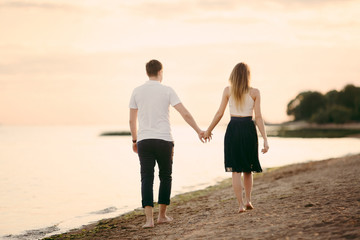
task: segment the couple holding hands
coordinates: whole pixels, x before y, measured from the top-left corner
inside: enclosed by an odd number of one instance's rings
[[[133,151],[137,153],[140,161],[142,205],[145,211],[146,221],[144,228],[154,227],[153,210],[154,205],[153,196],[154,166],[157,161],[160,181],[158,201],[159,207],[158,223],[172,222],[172,218],[166,215],[166,208],[170,203],[173,154],[174,145],[171,133],[169,117],[169,106],[174,107],[188,124],[197,132],[200,140],[206,142],[211,140],[212,131],[221,119],[228,104],[231,118],[226,130],[224,142],[225,172],[232,172],[232,184],[239,206],[239,213],[253,209],[251,201],[251,194],[253,182],[252,172],[262,172],[258,157],[258,138],[255,124],[263,137],[264,143],[261,153],[266,153],[269,148],[260,106],[260,93],[258,89],[250,87],[250,71],[248,65],[244,63],[237,64],[232,71],[229,80],[230,86],[225,87],[220,105],[208,129],[204,132],[200,129],[190,113],[181,102],[174,90],[170,87],[161,84],[163,77],[163,66],[158,60],[151,60],[146,65],[146,70],[149,80],[142,85],[134,89],[130,101],[130,127],[133,144]],[[243,185],[245,192],[245,199],[243,199]],[[253,112],[255,113],[255,121],[252,120]],[[242,173],[244,177],[244,185],[241,179]],[[139,129],[137,129],[137,121],[139,121]]]

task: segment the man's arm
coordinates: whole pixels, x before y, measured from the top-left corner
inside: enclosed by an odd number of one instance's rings
[[[130,115],[129,122],[131,134],[133,142],[132,147],[134,152],[137,153],[137,146],[136,142],[137,138],[137,119],[138,109],[134,109],[130,108]],[[135,140],[135,144],[134,142]]]
[[[201,130],[198,126],[194,119],[190,113],[185,107],[182,103],[179,103],[174,106],[174,107],[181,115],[186,122],[196,131],[198,135],[200,140],[203,142],[204,142],[203,137],[204,131]]]

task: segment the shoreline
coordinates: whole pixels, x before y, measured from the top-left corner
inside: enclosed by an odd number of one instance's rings
[[[269,137],[298,138],[342,138],[346,137],[355,138],[360,138],[360,123],[354,123],[336,124],[332,123],[328,124],[321,124],[311,123],[303,121],[299,121],[295,122],[287,122],[279,124],[267,124],[266,127],[267,133]]]
[[[270,137],[297,138],[341,138],[345,137],[360,138],[360,123],[358,122],[349,123],[341,124],[330,123],[326,124],[321,124],[311,123],[303,121],[298,121],[294,122],[285,122],[277,124],[267,123],[265,124],[267,135]],[[100,137],[125,136],[129,136],[131,135],[130,131],[126,130],[114,130],[112,131],[105,131],[99,134]]]
[[[141,208],[114,218],[105,219],[62,234],[52,236],[43,239],[132,239],[173,239],[210,239],[214,238],[229,239],[245,238],[252,239],[277,239],[281,238],[302,239],[320,239],[339,238],[354,239],[360,237],[360,189],[358,173],[360,169],[360,154],[356,155],[311,162],[296,164],[270,169],[263,173],[254,174],[254,183],[252,201],[255,209],[241,214],[236,213],[237,205],[231,186],[231,179],[227,179],[216,185],[200,190],[174,196],[169,207],[169,215],[175,218],[171,224],[156,225],[153,229],[141,229],[145,217]],[[159,208],[155,207],[155,217]]]

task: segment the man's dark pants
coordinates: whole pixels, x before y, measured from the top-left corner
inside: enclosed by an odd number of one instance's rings
[[[158,204],[163,204],[170,205],[170,200],[172,177],[172,172],[173,154],[174,144],[175,143],[159,139],[146,139],[138,142],[137,145],[141,168],[141,182],[142,204],[143,207],[148,206],[154,206],[153,202],[153,190],[154,172],[154,168],[157,161],[159,171],[160,185],[159,189]]]

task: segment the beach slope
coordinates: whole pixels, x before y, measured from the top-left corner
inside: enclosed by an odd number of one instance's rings
[[[236,212],[238,208],[231,186],[231,180],[226,180],[218,185],[202,190],[174,197],[169,208],[169,215],[175,218],[171,224],[156,225],[154,229],[141,229],[144,219],[142,211],[135,211],[117,218],[104,220],[64,234],[54,236],[45,239],[360,239],[360,155],[292,165],[270,170],[264,173],[255,175],[252,201],[255,209],[240,214]]]

